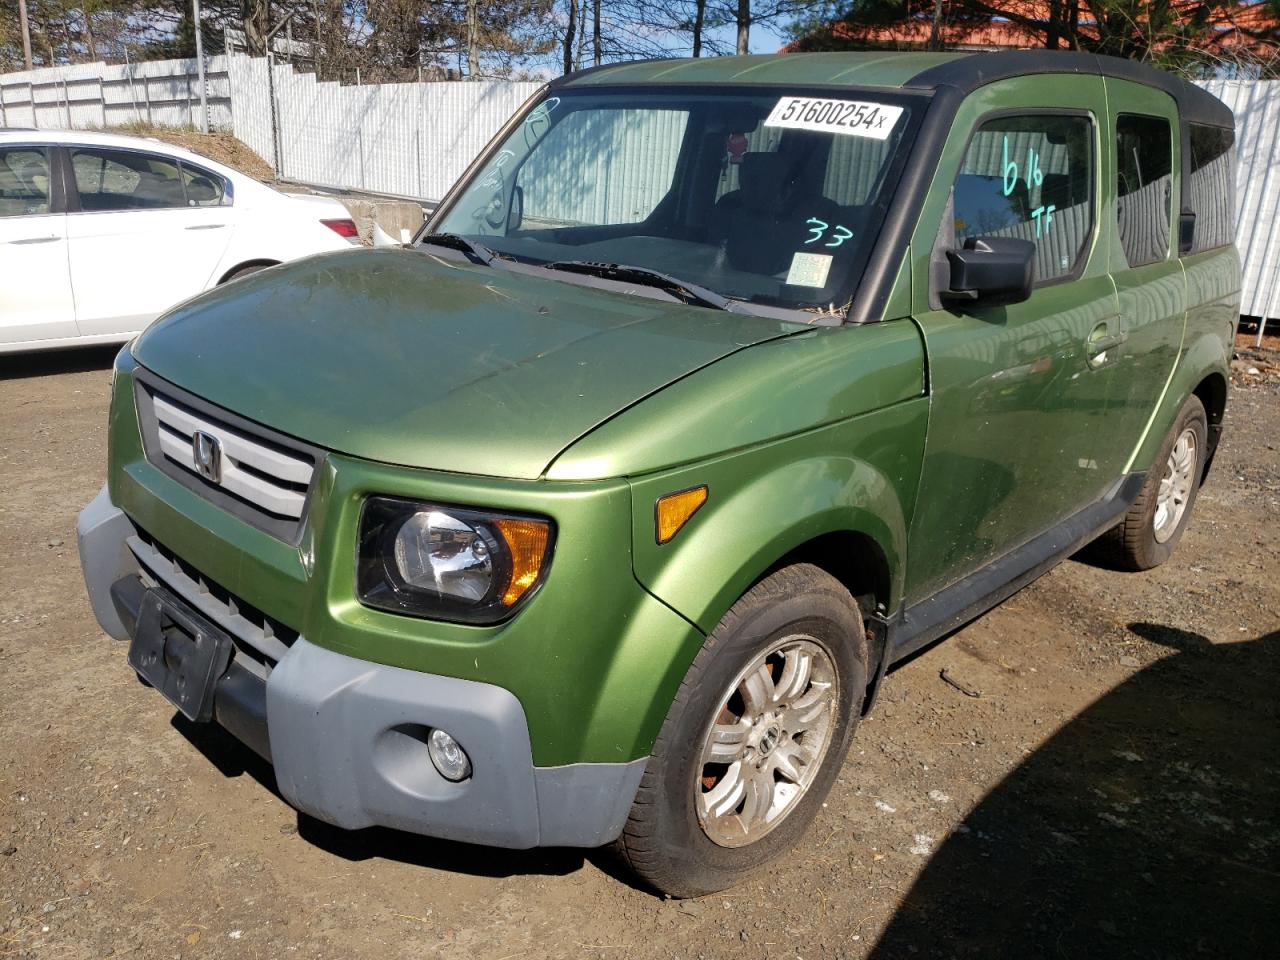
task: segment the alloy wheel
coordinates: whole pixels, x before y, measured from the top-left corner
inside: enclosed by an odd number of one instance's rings
[[[724,847],[739,847],[755,842],[776,827],[794,809],[815,778],[834,736],[840,685],[833,657],[812,637],[791,634],[775,642],[752,660],[722,695],[720,709],[706,732],[694,786],[699,823],[710,840]]]
[[[1165,474],[1158,489],[1156,507],[1152,520],[1154,537],[1158,543],[1165,543],[1173,536],[1184,514],[1193,489],[1197,462],[1197,438],[1194,430],[1186,428],[1178,437],[1171,451],[1165,467]]]

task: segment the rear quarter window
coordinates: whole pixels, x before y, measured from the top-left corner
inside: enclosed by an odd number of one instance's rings
[[[1188,175],[1188,204],[1196,216],[1192,253],[1232,244],[1235,234],[1234,130],[1193,123],[1189,125],[1190,151],[1190,167]]]
[[[193,207],[216,206],[229,205],[229,200],[225,192],[226,183],[221,176],[182,161],[180,165],[184,184],[187,205]]]

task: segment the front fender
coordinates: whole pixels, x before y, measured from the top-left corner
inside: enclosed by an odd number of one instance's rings
[[[831,533],[857,533],[874,540],[887,566],[889,596],[878,598],[892,608],[901,596],[907,524],[915,498],[928,414],[928,399],[920,397],[806,433],[711,460],[631,481],[633,498],[633,545],[636,577],[648,590],[702,630],[709,633],[732,604],[775,562],[813,539]],[[661,546],[656,541],[654,514],[656,501],[665,494],[704,484],[709,488],[708,500],[671,542]]]

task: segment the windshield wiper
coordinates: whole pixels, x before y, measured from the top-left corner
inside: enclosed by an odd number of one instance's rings
[[[728,311],[733,309],[733,301],[709,289],[661,272],[644,267],[613,263],[581,260],[555,261],[543,265],[545,269],[584,274],[623,283],[629,283],[657,288],[672,295],[683,302]]]
[[[419,243],[439,246],[460,251],[468,255],[474,262],[488,266],[498,255],[489,247],[458,234],[450,233],[426,234]]]

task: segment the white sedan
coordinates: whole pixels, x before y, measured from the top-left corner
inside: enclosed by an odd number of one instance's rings
[[[217,285],[274,264],[360,242],[347,208],[330,198],[284,195],[242,174],[183,149],[148,139],[82,132],[0,130],[0,353],[128,340],[173,304]]]

